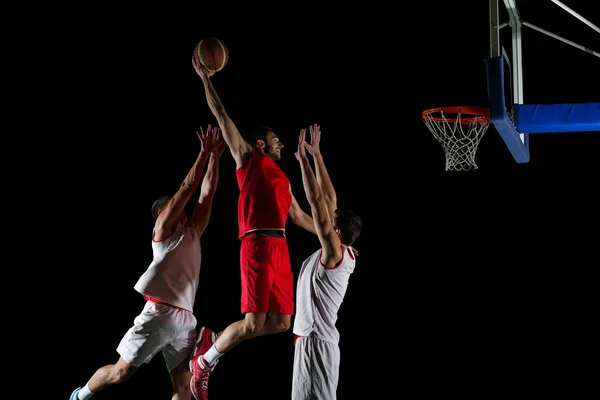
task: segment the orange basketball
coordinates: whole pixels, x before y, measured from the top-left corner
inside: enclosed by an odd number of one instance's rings
[[[229,58],[229,54],[227,46],[219,39],[210,37],[212,38],[203,38],[196,46],[194,50],[194,57],[197,57],[200,62],[211,72],[217,72],[222,70],[227,65]]]

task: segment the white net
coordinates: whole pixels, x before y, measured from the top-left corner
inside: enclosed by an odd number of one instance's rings
[[[423,112],[423,121],[436,139],[442,146],[445,153],[446,163],[445,167],[446,171],[463,171],[476,170],[478,167],[475,161],[475,157],[480,141],[490,125],[490,120],[484,112],[480,113],[474,112],[475,108],[469,108],[453,107],[444,109],[434,109]]]

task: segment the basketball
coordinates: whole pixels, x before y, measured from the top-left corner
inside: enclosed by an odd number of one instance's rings
[[[229,54],[227,46],[219,39],[210,37],[212,38],[203,38],[196,46],[194,50],[194,57],[197,57],[198,61],[210,71],[215,72],[221,71],[227,64],[229,59]]]

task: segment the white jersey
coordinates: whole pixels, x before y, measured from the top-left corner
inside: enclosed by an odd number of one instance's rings
[[[339,333],[336,326],[337,315],[347,289],[349,278],[355,267],[355,257],[350,247],[343,252],[342,260],[333,268],[328,269],[320,262],[321,248],[304,261],[297,281],[296,298],[296,312],[293,329],[293,333],[299,336],[310,336],[335,344],[339,343]]]
[[[193,312],[196,293],[199,281],[201,258],[201,250],[199,233],[193,228],[187,227],[180,223],[173,234],[168,238],[162,241],[156,241],[152,240],[153,260],[145,272],[139,279],[134,287],[136,291],[171,305],[185,309]]]

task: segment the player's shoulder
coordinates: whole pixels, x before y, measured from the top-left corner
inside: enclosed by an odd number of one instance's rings
[[[341,258],[338,265],[340,267],[344,267],[340,269],[349,269],[353,270],[356,264],[356,255],[355,255],[350,247],[346,247],[348,248],[343,248],[342,251]]]
[[[152,244],[156,246],[164,246],[168,245],[179,238],[183,234],[184,228],[182,224],[178,223],[172,230],[168,235],[164,235],[160,236],[156,235],[156,226],[153,230],[152,235]]]

